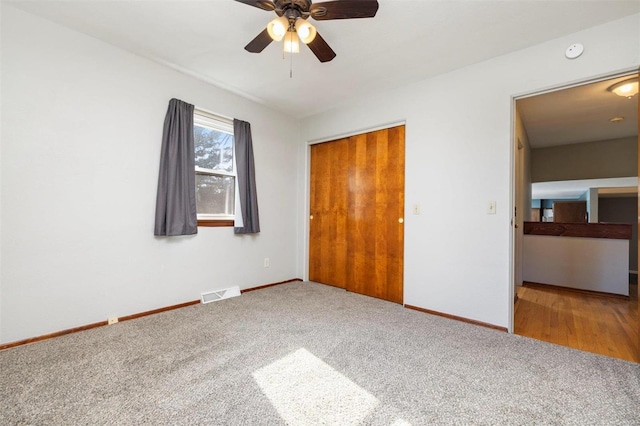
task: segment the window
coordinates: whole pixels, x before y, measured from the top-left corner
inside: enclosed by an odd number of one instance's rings
[[[232,121],[223,119],[197,110],[194,113],[194,140],[195,162],[196,201],[198,222],[198,226],[233,226],[233,222],[235,210],[235,180],[236,176],[233,147],[234,146],[233,127]]]

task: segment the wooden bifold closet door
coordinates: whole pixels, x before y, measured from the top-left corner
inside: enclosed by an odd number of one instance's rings
[[[312,145],[310,168],[310,206],[309,279],[359,293],[399,303],[403,302],[404,172],[404,125],[328,142]]]

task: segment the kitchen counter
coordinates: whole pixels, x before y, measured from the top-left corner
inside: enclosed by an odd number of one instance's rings
[[[626,296],[629,296],[629,242],[631,238],[631,224],[527,222],[524,222],[523,281]]]

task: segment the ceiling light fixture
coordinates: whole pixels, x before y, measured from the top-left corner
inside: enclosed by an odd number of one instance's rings
[[[637,94],[639,90],[639,86],[638,77],[634,77],[617,83],[609,87],[607,90],[619,96],[630,98]]]
[[[305,44],[311,43],[315,38],[317,34],[315,27],[304,19],[295,16],[291,17],[281,16],[271,21],[267,26],[267,31],[272,40],[278,42],[284,39],[283,51],[286,53],[299,53],[299,43],[298,39]]]
[[[314,26],[304,19],[298,18],[295,23],[295,29],[297,34],[300,39],[304,44],[308,44],[314,40],[317,34],[317,32]]]
[[[299,43],[298,38],[295,31],[288,30],[286,35],[284,39],[284,43],[283,48],[285,53],[299,53]]]
[[[275,41],[279,41],[283,39],[289,28],[289,22],[287,18],[283,16],[275,19],[269,22],[267,26],[267,31],[270,37]]]
[[[335,58],[336,54],[323,38],[308,21],[309,18],[321,21],[370,18],[375,17],[379,7],[378,0],[329,0],[312,2],[314,0],[234,0],[236,1],[269,12],[275,13],[278,17],[272,20],[267,27],[245,46],[245,50],[252,53],[260,53],[273,41],[280,41],[286,37],[287,30],[295,32],[302,43],[306,44],[320,62],[329,62]]]

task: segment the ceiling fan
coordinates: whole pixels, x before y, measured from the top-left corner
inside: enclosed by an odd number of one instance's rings
[[[374,17],[378,9],[378,0],[337,0],[313,3],[312,0],[236,0],[236,1],[268,11],[274,11],[279,17],[270,22],[263,31],[244,47],[246,51],[254,53],[259,53],[263,50],[273,41],[281,41],[284,37],[284,51],[292,53],[298,51],[299,47],[298,39],[308,46],[318,59],[322,62],[327,62],[335,58],[336,54],[311,24],[306,20],[310,17],[316,20],[325,20],[363,18]]]

